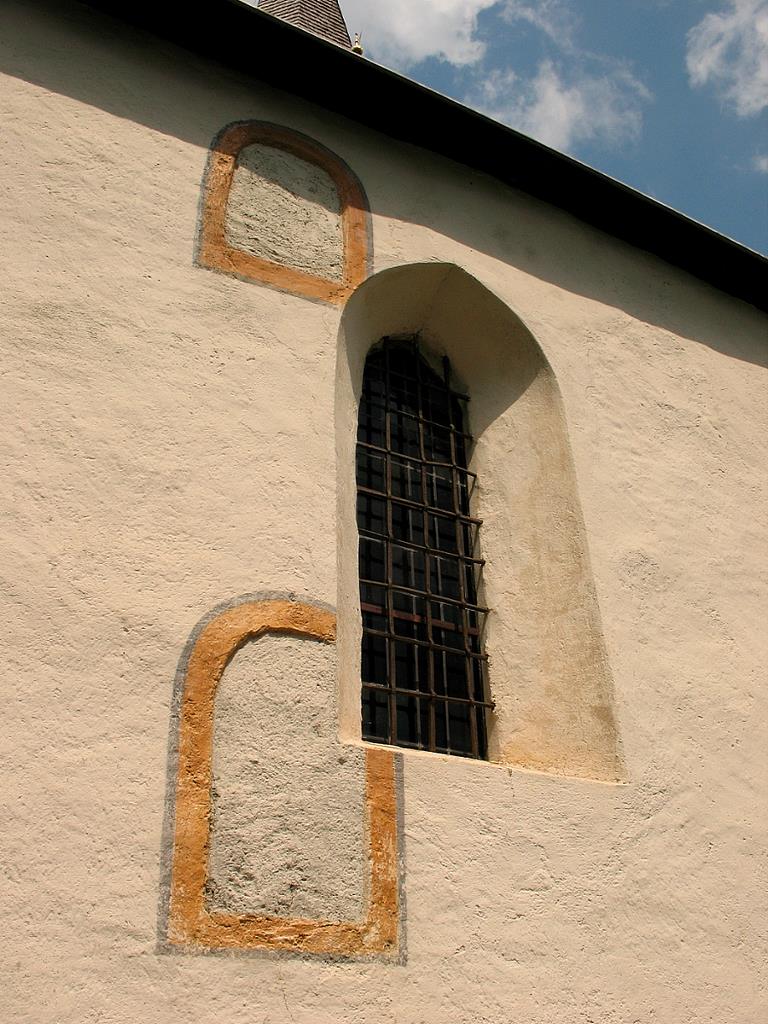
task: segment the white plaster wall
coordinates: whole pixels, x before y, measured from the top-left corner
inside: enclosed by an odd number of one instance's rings
[[[4,705],[2,751],[2,1018],[24,1024],[286,1022],[608,1024],[751,1024],[765,1017],[765,604],[758,571],[764,558],[765,322],[755,311],[654,260],[468,171],[359,131],[355,126],[85,15],[72,5],[7,3],[2,8],[0,63],[5,142],[0,159],[3,283],[0,400]],[[340,311],[194,267],[195,218],[207,144],[227,122],[250,117],[292,125],[338,152],[362,179],[372,204],[376,268],[437,259],[464,267],[515,310],[542,346],[562,392],[627,761],[629,784],[615,786],[405,753],[406,963],[327,962],[253,955],[175,956],[158,950],[156,934],[171,692],[178,661],[194,624],[214,606],[237,595],[267,589],[336,604],[334,377]]]

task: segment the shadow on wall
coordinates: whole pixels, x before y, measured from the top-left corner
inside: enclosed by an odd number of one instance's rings
[[[539,346],[521,320],[481,283],[454,265],[429,263],[395,268],[370,277],[350,298],[342,318],[337,365],[336,432],[338,465],[339,645],[341,729],[348,740],[360,737],[360,613],[358,599],[355,505],[355,427],[366,353],[385,335],[418,335],[425,350],[449,357],[458,387],[469,394],[469,427],[476,440],[470,467],[479,475],[475,513],[482,519],[481,546],[486,563],[484,585],[486,602],[492,610],[486,631],[491,695],[496,704],[489,736],[489,760],[559,774],[619,782],[624,774],[614,710],[613,693],[562,403],[555,378]]]
[[[488,216],[477,216],[472,179],[478,175],[441,160],[441,174],[452,174],[465,202],[441,207],[432,201],[431,176],[437,164],[420,150],[418,160],[411,159],[412,147],[387,141],[393,160],[401,159],[415,185],[409,200],[396,186],[371,196],[375,213],[398,220],[427,225],[433,230],[561,288],[624,311],[635,318],[706,345],[732,357],[765,366],[766,352],[755,318],[760,315],[746,303],[729,302],[726,312],[719,293],[679,270],[590,229],[585,233],[575,218],[548,214],[546,205],[525,197],[521,202],[514,191],[490,180],[501,216],[490,229]],[[208,150],[211,141],[223,125],[238,117],[254,116],[249,79],[147,36],[75,3],[42,1],[6,10],[0,53],[1,71]],[[337,118],[347,132],[350,123]]]

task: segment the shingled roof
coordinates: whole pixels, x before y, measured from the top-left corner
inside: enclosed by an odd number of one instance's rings
[[[347,48],[351,47],[350,37],[337,0],[260,0],[259,5],[260,10],[295,25],[327,40]]]

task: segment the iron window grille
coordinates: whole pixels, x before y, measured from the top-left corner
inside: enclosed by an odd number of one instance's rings
[[[479,556],[478,534],[481,523],[469,510],[477,476],[466,466],[472,439],[464,430],[464,408],[468,397],[451,390],[449,361],[444,358],[442,379],[420,355],[416,341],[385,339],[366,360],[359,412],[356,468],[360,590],[362,618],[362,730],[365,740],[478,758],[487,758],[487,657],[482,646],[487,609],[478,603],[483,561]]]

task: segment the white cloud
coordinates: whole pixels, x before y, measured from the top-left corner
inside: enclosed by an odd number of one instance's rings
[[[429,57],[438,57],[456,65],[472,64],[482,59],[486,48],[476,35],[478,16],[484,11],[498,6],[498,12],[506,22],[525,21],[543,32],[561,47],[570,46],[576,21],[569,5],[569,0],[444,0],[349,0],[340,1],[350,32],[362,31],[364,46],[368,47],[377,59],[403,68]]]
[[[523,21],[542,31],[561,48],[570,48],[577,22],[574,13],[564,0],[537,0],[533,3],[528,0],[506,0],[501,16],[509,23]]]
[[[642,126],[642,103],[651,96],[621,63],[579,50],[573,43],[578,24],[571,0],[387,0],[340,0],[350,32],[362,31],[364,47],[373,59],[405,70],[427,57],[438,57],[464,69],[464,80],[474,83],[463,96],[464,101],[556,148],[571,149],[582,141],[598,140],[610,144],[637,138]],[[477,35],[478,16],[491,8],[508,24],[524,22],[548,36],[562,55],[559,63],[543,59],[534,75],[523,77],[511,71],[489,70],[484,65],[485,47]]]
[[[758,172],[768,174],[768,154],[754,156],[753,163],[753,169]]]
[[[744,117],[757,114],[768,105],[768,0],[729,0],[720,12],[707,14],[687,35],[687,68],[692,86],[714,85],[724,100],[734,107],[737,115]]]
[[[528,81],[522,80],[512,72],[495,72],[486,78],[473,98],[482,110],[492,116],[552,147],[571,151],[579,142],[596,141],[613,144],[638,138],[642,127],[642,103],[650,99],[649,91],[625,69],[618,67],[607,73],[596,75],[579,68],[566,77],[551,61],[545,60],[539,65],[536,75]]]
[[[494,6],[499,0],[375,0],[341,0],[342,9],[351,33],[362,31],[364,47],[371,51],[376,60],[399,67],[407,67],[431,56],[442,58],[456,65],[468,65],[479,61],[485,53],[483,44],[476,38],[477,18],[481,12]]]

